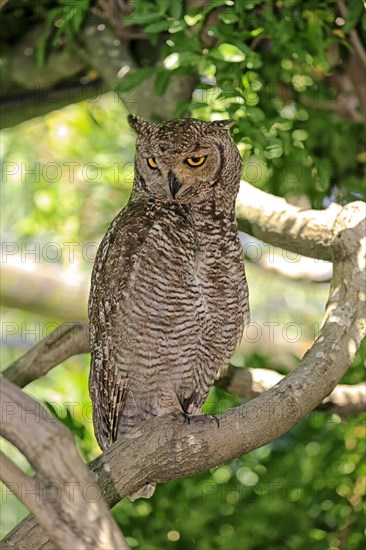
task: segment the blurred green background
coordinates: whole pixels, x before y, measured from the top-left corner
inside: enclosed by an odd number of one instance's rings
[[[84,40],[92,8],[101,8],[99,2],[10,2],[4,6],[3,65],[7,85],[2,92],[7,117],[1,136],[2,176],[2,251],[3,255],[2,360],[3,368],[65,320],[85,320],[88,285],[96,247],[116,213],[127,203],[133,180],[134,135],[125,121],[128,111],[145,113],[146,107],[139,94],[151,85],[152,121],[181,115],[205,119],[232,118],[237,122],[232,132],[243,158],[243,177],[255,185],[303,207],[324,208],[333,200],[342,204],[364,197],[363,169],[366,157],[362,121],[364,109],[354,68],[355,32],[360,44],[365,18],[361,1],[348,2],[345,14],[336,2],[190,2],[136,1],[134,10],[123,15],[123,28],[146,33],[141,46],[138,36],[127,42],[135,67],[111,83],[97,59],[84,56],[73,71],[54,76],[55,63],[72,47],[78,56],[87,50]],[[151,501],[120,502],[112,511],[132,548],[151,549],[170,548],[206,550],[269,549],[360,550],[364,534],[363,498],[365,491],[365,415],[351,415],[345,420],[334,414],[315,412],[280,439],[244,457],[200,475],[159,485]],[[287,258],[287,267],[283,273],[265,268],[260,261],[247,261],[252,321],[260,333],[248,333],[232,360],[236,366],[270,368],[286,373],[295,368],[318,331],[327,298],[329,267],[317,261],[307,262],[303,276],[286,277],[298,263]],[[78,449],[87,462],[100,453],[92,431],[88,385],[89,356],[72,358],[26,388],[72,430]],[[51,74],[50,81],[66,85],[98,81],[103,92],[82,102],[72,103],[57,110],[50,100],[41,102],[42,115],[34,119],[19,98],[32,102],[35,84],[50,86],[44,75]],[[5,534],[27,513],[25,508],[2,486],[1,536]],[[13,51],[25,52],[24,35],[27,20],[37,37],[22,74],[26,74],[27,86],[14,69]],[[238,398],[214,387],[205,406],[211,412],[220,412],[241,402]],[[353,384],[364,379],[365,351],[363,346],[342,383]],[[175,78],[192,79],[193,96],[182,97],[168,87]],[[26,460],[7,442],[1,446],[26,472],[31,470]],[[124,43],[117,29],[104,17],[100,34],[109,32],[112,39]],[[261,251],[256,260],[268,257],[269,248],[258,244]],[[172,106],[165,103],[164,94],[169,94]],[[326,274],[315,282],[318,271]],[[274,256],[284,259],[281,249]],[[162,107],[154,102],[163,97]]]

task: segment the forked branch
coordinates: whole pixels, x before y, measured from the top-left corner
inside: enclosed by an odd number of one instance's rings
[[[77,451],[71,434],[62,424],[56,421],[41,405],[4,378],[1,385],[0,400],[1,410],[0,435],[17,447],[25,456],[35,471],[34,477],[26,475],[4,455],[1,458],[0,478],[36,517],[47,533],[51,541],[59,548],[70,548],[82,550],[86,548],[128,548],[101,495],[99,486],[94,477],[84,464]],[[29,545],[29,539],[25,539],[25,543]]]
[[[244,184],[242,188],[245,193],[252,194],[252,202],[246,213],[252,232],[260,233],[258,237],[271,243],[293,250],[297,244],[299,252],[325,259],[336,259],[324,321],[318,337],[303,358],[298,368],[267,391],[249,402],[232,409],[219,416],[220,428],[214,423],[193,422],[189,425],[171,417],[159,417],[143,423],[123,436],[105,453],[91,463],[90,467],[97,475],[99,485],[109,506],[113,505],[125,496],[134,492],[148,482],[162,482],[201,472],[250,452],[281,436],[308,414],[331,393],[350,365],[365,334],[364,306],[365,302],[365,278],[364,237],[366,230],[364,204],[359,202],[342,207],[336,205],[324,212],[300,212],[281,199],[269,196]],[[27,518],[6,537],[3,548],[25,549],[31,532],[34,541],[45,541],[45,534],[32,518]],[[13,441],[23,450],[14,437]]]

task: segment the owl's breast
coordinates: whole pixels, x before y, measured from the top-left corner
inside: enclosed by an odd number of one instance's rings
[[[235,224],[228,224],[223,227],[213,226],[210,231],[199,232],[199,246],[195,263],[195,277],[205,305],[204,333],[204,352],[210,355],[212,363],[219,365],[227,361],[242,335],[244,326],[249,320],[248,290],[245,273],[242,249]]]

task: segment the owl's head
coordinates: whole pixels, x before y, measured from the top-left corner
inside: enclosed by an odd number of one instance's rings
[[[184,203],[191,203],[201,201],[210,191],[217,190],[219,195],[225,194],[236,196],[239,186],[241,171],[241,161],[239,153],[230,135],[228,129],[232,122],[227,120],[223,121],[205,122],[195,119],[177,119],[159,124],[153,124],[133,115],[129,115],[128,122],[137,134],[134,189],[165,200],[174,200]]]

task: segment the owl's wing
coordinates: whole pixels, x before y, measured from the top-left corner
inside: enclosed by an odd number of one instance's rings
[[[128,378],[123,376],[121,372],[117,377],[112,365],[100,351],[104,346],[104,342],[100,340],[96,347],[96,351],[92,354],[91,365],[90,388],[93,404],[93,419],[95,434],[101,448],[104,450],[116,439],[120,414],[122,410],[128,382]]]
[[[125,209],[120,212],[114,220],[102,241],[97,252],[92,275],[89,302],[90,336],[91,350],[91,369],[89,383],[89,387],[93,405],[93,420],[95,433],[99,444],[102,449],[106,449],[117,437],[118,425],[128,386],[128,374],[114,357],[115,352],[114,347],[116,327],[114,322],[121,303],[123,293],[127,287],[129,278],[133,265],[137,260],[139,252],[154,221],[154,217],[149,215],[149,204],[145,201],[129,201]]]

